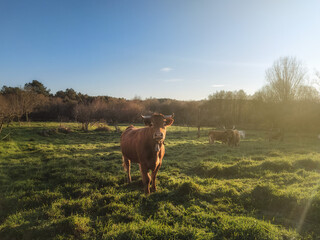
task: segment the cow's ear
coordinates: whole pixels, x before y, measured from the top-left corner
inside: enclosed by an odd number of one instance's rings
[[[165,122],[165,126],[171,126],[173,124],[174,120],[171,116],[170,118],[166,118]]]

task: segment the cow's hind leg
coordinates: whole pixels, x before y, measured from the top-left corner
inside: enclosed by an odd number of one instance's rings
[[[150,194],[150,186],[151,178],[148,172],[148,170],[142,167],[140,163],[139,168],[140,166],[140,170],[142,177],[142,182],[143,180],[145,194]]]
[[[152,181],[151,192],[155,192],[157,190],[156,187],[156,179],[157,173],[160,168],[161,165],[159,164],[156,168],[152,173],[151,175]]]
[[[131,161],[127,158],[123,156],[123,166],[125,170],[126,172],[127,170],[127,179],[128,183],[131,183],[132,179],[131,181],[131,175],[130,171],[131,165]]]

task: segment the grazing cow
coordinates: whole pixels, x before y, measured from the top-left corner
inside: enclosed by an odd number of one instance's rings
[[[240,135],[239,131],[234,128],[232,129],[228,129],[226,130],[228,142],[228,146],[239,146],[240,140]]]
[[[123,160],[123,165],[127,173],[127,178],[129,183],[131,182],[130,167],[131,162],[138,163],[142,177],[144,188],[146,194],[150,194],[150,182],[152,177],[152,183],[151,190],[152,192],[156,191],[156,176],[162,162],[165,152],[164,142],[166,135],[166,128],[172,125],[174,121],[173,115],[164,115],[156,113],[150,116],[142,116],[144,122],[147,127],[141,128],[138,129],[131,125],[121,134],[121,148]],[[153,171],[150,179],[149,170]]]
[[[227,143],[228,139],[227,141],[227,134],[225,130],[221,131],[217,130],[214,130],[210,131],[208,135],[209,135],[209,143],[213,144],[217,140],[222,142],[223,143]]]

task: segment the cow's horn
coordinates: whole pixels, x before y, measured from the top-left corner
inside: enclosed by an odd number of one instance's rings
[[[174,113],[170,114],[172,115],[164,115],[164,118],[167,118],[165,119],[170,118],[174,118]]]
[[[150,116],[146,116],[142,115],[140,116],[144,119],[150,119],[152,117]]]

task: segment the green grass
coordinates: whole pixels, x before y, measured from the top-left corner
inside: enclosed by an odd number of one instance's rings
[[[247,131],[247,138],[240,143],[240,147],[232,148],[222,144],[209,145],[206,132],[210,129],[202,129],[202,137],[196,139],[196,129],[177,126],[168,127],[166,143],[166,154],[158,176],[158,191],[147,196],[143,195],[143,188],[138,166],[133,163],[132,170],[132,183],[127,185],[119,144],[120,133],[97,131],[81,132],[78,124],[70,123],[63,124],[74,131],[68,134],[56,132],[49,136],[42,136],[38,133],[45,129],[57,128],[59,123],[33,123],[19,127],[17,124],[4,129],[3,135],[11,130],[10,138],[0,142],[0,240],[23,239],[316,239],[320,234],[320,143],[315,134],[288,133],[284,142],[268,142],[264,140],[265,133],[257,131]]]

